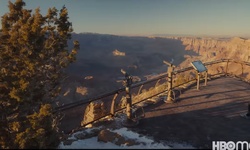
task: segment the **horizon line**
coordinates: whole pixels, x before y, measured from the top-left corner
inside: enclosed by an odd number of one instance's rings
[[[148,37],[152,36],[159,37],[165,37],[169,36],[176,37],[205,37],[222,38],[231,38],[235,37],[250,38],[250,35],[217,35],[201,34],[179,34],[165,33],[161,34],[157,33],[153,34],[122,34],[106,33],[90,32],[73,32],[71,33],[78,34],[100,34],[107,35],[124,36],[139,36]]]

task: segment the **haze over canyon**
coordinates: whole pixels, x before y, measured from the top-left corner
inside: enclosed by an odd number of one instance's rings
[[[232,59],[246,61],[250,60],[250,39],[240,38],[241,37],[225,38],[180,37],[166,36],[157,37],[155,36],[146,37],[134,36],[122,36],[102,34],[86,33],[72,34],[72,40],[78,40],[81,47],[77,56],[77,61],[69,66],[67,72],[69,76],[65,81],[62,89],[62,93],[59,98],[62,103],[69,103],[105,93],[123,86],[121,82],[123,75],[119,70],[124,69],[133,76],[134,76],[135,82],[146,80],[151,77],[166,72],[167,70],[167,65],[163,63],[163,60],[173,61],[173,64],[177,66],[177,69],[183,68],[191,66],[191,61],[200,60],[203,62],[207,62],[220,59]],[[209,73],[219,72],[223,71],[223,67],[221,65],[209,69]],[[238,66],[232,64],[231,69],[240,71]],[[69,47],[71,47],[70,43],[73,43],[69,40]]]

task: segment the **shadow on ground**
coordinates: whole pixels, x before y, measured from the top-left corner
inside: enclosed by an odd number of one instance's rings
[[[195,89],[196,87],[191,88],[181,95],[176,103],[171,104],[167,104],[162,101],[157,104],[149,106],[145,108],[146,114],[145,118],[140,121],[139,125],[132,129],[141,134],[151,136],[158,142],[160,141],[185,142],[199,148],[212,148],[212,141],[250,141],[250,121],[240,116],[247,113],[247,105],[250,99],[250,85],[244,82],[231,78],[220,78],[210,82],[208,86],[201,87],[199,91]]]

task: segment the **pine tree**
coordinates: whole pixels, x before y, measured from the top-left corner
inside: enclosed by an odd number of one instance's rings
[[[55,122],[55,117],[52,113],[53,109],[52,104],[53,99],[59,94],[60,88],[60,82],[64,75],[64,68],[74,61],[77,51],[79,48],[79,43],[75,40],[73,51],[68,49],[67,41],[71,38],[72,25],[69,21],[67,8],[63,6],[59,13],[56,8],[49,8],[47,15],[42,16],[38,7],[34,12],[24,8],[25,4],[22,0],[16,0],[15,3],[9,2],[9,12],[2,16],[2,27],[0,37],[0,125],[0,148],[52,148],[57,145],[59,139]]]

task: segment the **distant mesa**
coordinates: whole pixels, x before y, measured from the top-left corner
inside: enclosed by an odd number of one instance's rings
[[[125,52],[122,52],[116,49],[113,51],[113,55],[116,56],[125,56],[126,55]]]
[[[128,68],[132,68],[136,69],[139,68],[135,65],[131,65],[129,66],[128,67]]]
[[[93,79],[93,76],[87,76],[83,79],[88,80]]]
[[[244,42],[246,39],[247,41],[247,39],[240,37],[234,37],[230,40],[233,42]]]

